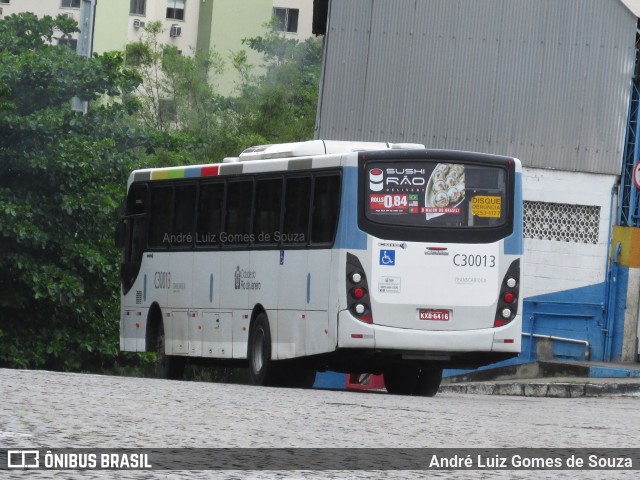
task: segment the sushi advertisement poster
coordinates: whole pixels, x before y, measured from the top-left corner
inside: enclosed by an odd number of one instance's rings
[[[418,224],[445,215],[451,216],[465,214],[468,209],[465,186],[465,166],[460,164],[436,163],[424,163],[417,165],[396,164],[392,167],[382,166],[374,166],[369,169],[369,194],[368,215],[391,215],[398,216],[401,223]],[[471,201],[471,213],[477,217],[499,218],[501,214],[501,196],[474,196]]]

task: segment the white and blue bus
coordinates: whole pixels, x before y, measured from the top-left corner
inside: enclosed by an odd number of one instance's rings
[[[438,390],[444,368],[473,368],[514,357],[520,352],[522,300],[520,293],[522,242],[521,164],[517,159],[476,153],[428,149],[418,144],[358,143],[314,140],[306,142],[254,147],[220,164],[138,170],[129,176],[125,215],[117,234],[122,251],[121,351],[156,352],[158,374],[167,378],[181,378],[186,362],[248,365],[252,384],[310,387],[318,370],[382,374],[389,393],[433,396]]]

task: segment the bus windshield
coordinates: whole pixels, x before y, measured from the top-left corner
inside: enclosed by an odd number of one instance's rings
[[[514,164],[507,159],[483,155],[438,156],[434,154],[421,158],[385,155],[377,152],[361,155],[359,179],[359,223],[361,230],[380,238],[394,240],[481,243],[497,241],[510,235],[513,229]]]

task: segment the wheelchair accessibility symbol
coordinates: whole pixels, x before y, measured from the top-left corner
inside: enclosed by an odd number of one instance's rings
[[[389,266],[394,266],[395,264],[395,250],[381,250],[380,252],[380,256],[379,261],[380,265]]]

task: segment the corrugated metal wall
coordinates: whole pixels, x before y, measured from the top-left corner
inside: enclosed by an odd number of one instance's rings
[[[518,156],[526,166],[603,173],[619,174],[627,116],[629,95],[635,55],[636,18],[617,0],[331,0],[325,48],[325,61],[318,117],[318,138],[373,141],[418,142],[433,148],[454,148]]]

